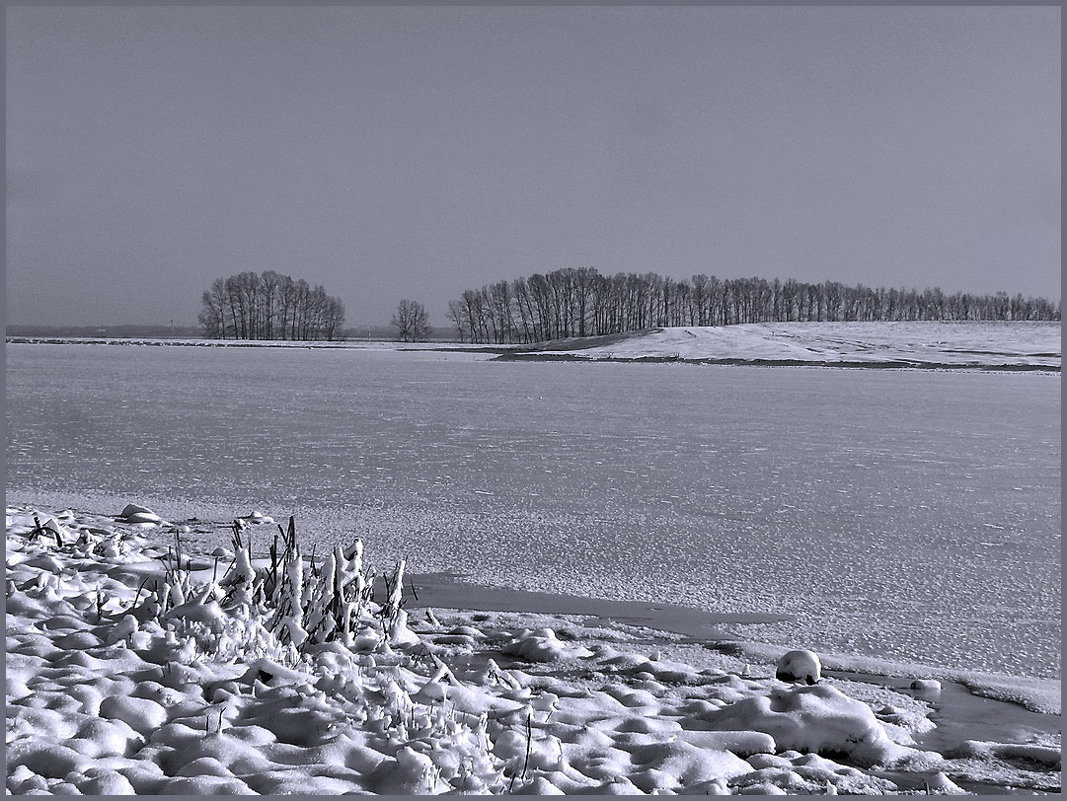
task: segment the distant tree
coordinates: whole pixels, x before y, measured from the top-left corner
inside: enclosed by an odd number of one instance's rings
[[[212,339],[225,338],[226,334],[228,303],[224,280],[220,278],[213,283],[210,289],[204,292],[202,296],[203,307],[198,316],[198,321],[202,327],[205,337]]]
[[[289,276],[267,271],[258,275],[251,271],[216,280],[202,296],[202,308],[197,318],[207,338],[315,340],[322,339],[331,340],[340,337],[344,320],[344,305],[339,299],[328,295],[322,286],[310,287],[304,279],[295,281]]]
[[[391,325],[398,329],[398,337],[401,341],[410,342],[426,341],[432,332],[432,328],[428,325],[428,315],[425,309],[420,303],[406,299],[401,299],[398,308],[391,321]]]
[[[455,327],[461,343],[465,341],[470,331],[469,324],[465,312],[464,304],[460,301],[452,300],[449,304],[448,319]]]
[[[449,318],[462,338],[472,342],[529,343],[569,337],[611,334],[662,326],[721,326],[733,324],[771,322],[903,321],[920,320],[1060,320],[1060,302],[999,292],[985,297],[961,293],[947,295],[938,287],[923,290],[850,286],[832,281],[813,283],[755,277],[726,279],[700,274],[680,280],[651,273],[601,276],[595,268],[564,268],[464,291],[460,299],[449,303]],[[210,306],[204,314],[213,320]]]

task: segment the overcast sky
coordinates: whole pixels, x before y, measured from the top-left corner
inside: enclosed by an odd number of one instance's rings
[[[9,7],[7,9],[7,292],[9,324],[195,323],[202,291],[217,277],[269,268],[322,286],[345,302],[348,324],[386,324],[403,296],[423,302],[442,329],[448,302],[470,287],[564,267],[594,266],[603,273],[651,271],[684,279],[696,273],[986,292],[1001,290],[1060,298],[1060,9],[1053,7]]]

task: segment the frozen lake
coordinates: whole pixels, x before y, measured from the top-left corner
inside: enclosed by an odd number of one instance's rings
[[[1042,677],[1060,676],[1060,378],[1047,374],[722,367],[663,364],[504,363],[474,354],[359,350],[8,344],[7,349],[7,500],[118,512],[129,501],[145,503],[172,521],[194,516],[223,522],[257,508],[280,519],[293,513],[306,541],[363,536],[380,567],[403,555],[414,572],[454,571],[480,583],[609,598],[674,602],[718,612],[757,612],[790,616],[790,622],[738,628],[738,636],[895,660]]]

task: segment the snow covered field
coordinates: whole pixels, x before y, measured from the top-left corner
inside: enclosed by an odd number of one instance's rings
[[[775,679],[775,665],[749,663],[714,650],[689,648],[697,659],[677,660],[685,644],[669,641],[650,653],[637,629],[623,625],[606,628],[573,618],[404,609],[403,564],[391,572],[391,587],[375,591],[359,543],[321,554],[314,568],[284,535],[272,559],[256,558],[249,546],[253,528],[271,526],[269,517],[246,517],[231,548],[198,557],[184,553],[179,535],[167,549],[149,545],[150,533],[186,531],[132,504],[113,517],[7,508],[7,788],[10,793],[89,794],[591,793],[802,794],[940,792],[1015,787],[1026,793],[1059,789],[1060,740],[1050,727],[1033,727],[1010,743],[969,737],[940,752],[922,744],[932,733],[941,683],[925,678],[903,691],[824,674],[806,657],[778,665],[797,674]]]
[[[1060,323],[996,322],[972,323],[898,322],[894,323],[766,323],[712,327],[667,328],[586,349],[576,340],[571,348],[534,351],[524,357],[567,354],[584,359],[673,359],[699,361],[734,361],[771,364],[775,363],[878,365],[914,367],[1060,368],[1061,358]]]

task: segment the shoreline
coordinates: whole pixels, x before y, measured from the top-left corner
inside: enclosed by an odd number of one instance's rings
[[[475,611],[501,611],[587,616],[684,635],[695,641],[705,638],[715,641],[735,639],[730,633],[717,627],[724,624],[787,622],[795,618],[789,615],[756,613],[713,613],[677,604],[641,601],[616,600],[518,589],[467,581],[458,573],[411,574],[420,596],[408,603],[413,608],[438,606]]]
[[[957,372],[1061,374],[1061,365],[1055,364],[937,361],[910,359],[788,358],[729,356],[691,356],[654,354],[631,356],[617,356],[609,354],[583,355],[581,347],[578,352],[532,351],[529,346],[516,346],[455,343],[451,345],[428,344],[414,348],[411,343],[367,341],[284,342],[280,341],[133,339],[121,338],[67,338],[8,336],[5,344],[40,345],[102,345],[136,347],[263,348],[272,349],[348,350],[355,351],[382,350],[423,354],[463,354],[493,362],[559,362],[581,364],[681,364],[699,366],[777,368],[836,368],[840,369]],[[1041,354],[1034,355],[1041,358],[1059,358],[1056,354]]]
[[[742,659],[770,662],[789,649],[784,646],[746,640],[721,628],[722,625],[789,621],[791,616],[756,613],[715,613],[676,604],[638,601],[626,601],[530,591],[465,582],[459,573],[413,574],[409,575],[418,597],[409,599],[407,606],[412,609],[444,608],[464,612],[509,612],[517,614],[550,615],[576,619],[593,618],[608,626],[619,625],[678,635],[682,644],[697,645]],[[901,662],[857,655],[819,653],[827,672],[874,678],[886,683],[903,686],[915,679],[932,678],[957,685],[972,696],[999,704],[1009,704],[1035,715],[1057,716],[1061,714],[1060,701],[1061,680],[976,671],[971,672],[935,665]],[[1004,686],[1012,682],[1028,686],[1013,697]]]
[[[753,367],[763,368],[798,367],[885,370],[920,370],[977,372],[1015,372],[1061,374],[1061,367],[1056,365],[933,362],[900,360],[881,360],[859,361],[847,360],[785,359],[728,357],[688,357],[665,355],[627,357],[609,356],[596,356],[590,357],[569,353],[502,353],[491,361],[516,362],[550,362],[636,364],[674,364]]]
[[[1022,745],[1037,736],[1059,737],[1062,730],[1059,680],[976,673],[966,677],[950,668],[887,661],[855,656],[820,654],[826,676],[846,682],[890,690],[931,703],[936,728],[915,736],[917,746],[945,754],[964,748],[967,741],[991,741]],[[676,645],[695,645],[712,652],[736,657],[740,672],[761,671],[747,660],[771,663],[788,648],[734,639],[721,625],[788,620],[786,616],[759,614],[718,614],[676,604],[611,600],[520,590],[464,582],[458,573],[411,574],[410,578],[419,598],[408,601],[408,609],[447,609],[463,616],[478,611],[553,618],[561,624],[575,621],[611,629],[644,630],[649,638],[642,644],[670,652],[669,640],[657,636],[662,633],[681,635]],[[1012,679],[1033,684],[1030,695],[1002,698],[990,684]],[[959,780],[959,785],[970,792],[1002,794],[1012,789],[1001,783]],[[902,789],[921,791],[925,786],[913,777],[888,771],[884,775],[895,780]],[[933,695],[913,688],[912,681],[932,678],[941,682],[941,689]]]
[[[1048,335],[1061,329],[1061,321],[928,321],[739,323],[722,326],[655,327],[619,333],[557,339],[531,343],[404,342],[393,340],[215,340],[196,337],[106,337],[29,334],[6,335],[7,344],[90,344],[179,347],[368,350],[447,355],[462,354],[486,361],[650,364],[675,363],[698,365],[772,367],[837,367],[842,369],[1007,372],[1061,374],[1060,337]]]
[[[477,612],[481,611],[563,615],[592,618],[686,637],[694,643],[713,642],[721,652],[756,661],[772,662],[788,647],[779,641],[746,637],[744,632],[723,627],[784,623],[799,620],[796,615],[745,610],[722,613],[670,602],[615,599],[555,592],[541,592],[470,580],[459,572],[421,572],[414,563],[408,580],[415,580],[418,598],[408,597],[407,604],[412,609],[440,607]],[[1063,676],[1044,677],[1033,674],[970,670],[934,662],[892,659],[866,654],[836,652],[818,649],[827,668],[859,674],[912,679],[935,678],[968,687],[972,693],[1016,704],[1032,711],[1047,714],[1061,714],[1060,688]],[[44,515],[54,515],[58,509],[73,509],[79,514],[114,520],[114,516],[91,510],[95,506],[117,498],[106,493],[99,496],[75,493],[23,491],[22,496],[33,500],[15,503],[8,492],[7,506],[38,508]],[[207,525],[218,534],[199,544],[204,548],[225,540],[231,526],[223,522],[200,519],[199,525]],[[265,547],[265,540],[256,537],[256,548]],[[183,541],[190,545],[197,541],[183,535]],[[161,499],[146,499],[150,506]],[[196,505],[181,503],[191,509]]]

